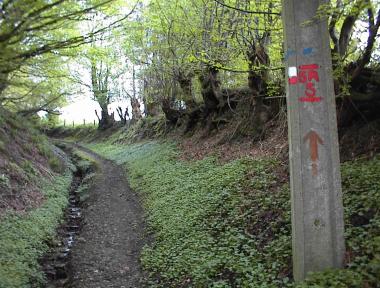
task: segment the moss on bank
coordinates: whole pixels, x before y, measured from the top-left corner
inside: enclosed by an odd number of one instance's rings
[[[10,212],[5,215],[0,221],[0,288],[41,287],[44,282],[44,276],[39,265],[38,260],[48,249],[48,243],[54,236],[56,232],[56,228],[62,218],[64,209],[67,205],[68,192],[72,177],[71,171],[67,170],[63,175],[55,177],[52,181],[44,180],[41,184],[41,189],[45,198],[43,205],[24,214]]]
[[[255,160],[250,158],[245,158],[222,164],[210,157],[199,161],[185,162],[178,160],[178,150],[174,144],[160,144],[152,142],[126,146],[103,144],[90,145],[91,148],[110,159],[127,166],[132,188],[141,192],[148,217],[149,226],[154,234],[155,243],[145,248],[141,259],[145,267],[151,274],[151,286],[157,287],[294,287],[291,278],[291,252],[289,188],[287,183],[283,183],[275,172],[279,163],[272,159]],[[314,274],[300,287],[376,287],[380,269],[379,256],[380,217],[379,213],[380,185],[380,158],[350,162],[342,165],[348,262],[347,269],[329,271]]]
[[[75,191],[79,196],[80,202],[84,202],[90,197],[89,190],[93,183],[93,181],[97,174],[99,167],[99,163],[90,155],[80,150],[75,149],[72,153],[72,159],[75,164],[76,169],[83,178],[79,186]]]

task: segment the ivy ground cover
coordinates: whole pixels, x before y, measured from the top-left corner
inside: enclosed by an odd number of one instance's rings
[[[379,236],[380,232],[379,202],[380,196],[380,160],[376,158],[371,160],[360,160],[343,164],[342,168],[345,210],[347,253],[347,268],[340,270],[333,270],[312,274],[304,283],[294,284],[291,278],[290,192],[287,181],[282,181],[276,172],[281,164],[273,159],[258,159],[244,158],[221,164],[214,158],[186,162],[179,160],[179,151],[174,143],[145,142],[131,145],[92,144],[88,146],[108,158],[127,168],[132,188],[139,192],[144,203],[149,228],[153,234],[154,241],[144,249],[141,259],[144,266],[151,276],[150,286],[155,287],[353,287],[376,287],[380,270]]]

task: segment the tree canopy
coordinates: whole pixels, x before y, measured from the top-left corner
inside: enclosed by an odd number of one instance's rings
[[[175,123],[185,111],[202,111],[203,115],[215,115],[227,106],[231,109],[238,108],[240,103],[259,114],[268,114],[268,98],[277,99],[284,97],[284,73],[283,68],[284,54],[281,12],[281,1],[235,0],[180,0],[170,1],[146,0],[127,2],[115,0],[88,0],[84,1],[64,0],[49,1],[5,0],[0,5],[0,104],[22,113],[40,110],[51,111],[67,102],[68,97],[88,88],[105,113],[99,118],[108,117],[107,106],[115,99],[129,99],[135,114],[156,115],[162,111],[170,122]],[[344,0],[335,0],[320,8],[320,17],[328,17],[337,97],[361,97],[365,94],[374,96],[380,87],[378,61],[380,57],[378,35],[380,23],[380,4],[375,1],[365,0],[348,1]],[[86,83],[75,67],[81,67],[91,81]],[[129,115],[128,110],[118,115]],[[259,121],[257,117],[250,120]]]

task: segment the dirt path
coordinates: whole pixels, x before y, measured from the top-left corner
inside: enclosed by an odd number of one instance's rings
[[[100,170],[89,192],[91,196],[86,202],[86,208],[83,209],[84,223],[82,230],[72,252],[73,287],[82,288],[101,288],[116,287],[120,288],[143,287],[143,274],[140,268],[139,257],[144,241],[144,230],[143,211],[140,205],[138,197],[130,188],[123,168],[84,148],[80,148],[98,161]]]

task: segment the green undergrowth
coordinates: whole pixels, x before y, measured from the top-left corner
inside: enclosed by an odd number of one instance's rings
[[[74,149],[71,155],[73,161],[76,167],[76,169],[80,171],[80,173],[84,174],[88,174],[98,169],[98,163],[90,154],[86,153],[82,150]]]
[[[93,140],[95,138],[100,135],[100,133],[96,126],[90,125],[78,125],[74,127],[73,127],[69,125],[65,127],[63,126],[52,127],[45,132],[51,137],[54,138],[64,138],[69,141],[80,141],[84,142]]]
[[[57,176],[51,181],[44,180],[40,183],[45,200],[43,205],[24,214],[10,212],[0,220],[0,288],[8,288],[41,287],[44,282],[44,276],[39,266],[38,259],[47,251],[49,240],[53,238],[55,234],[57,226],[62,218],[64,209],[67,205],[68,192],[72,177],[72,172],[68,169],[62,176]]]
[[[161,116],[153,117],[147,117],[140,119],[136,122],[129,122],[124,125],[119,122],[115,123],[114,126],[105,130],[99,130],[97,126],[87,125],[80,125],[74,126],[67,125],[66,127],[62,126],[52,127],[47,130],[47,134],[54,138],[63,138],[69,141],[77,141],[83,143],[95,142],[120,143],[131,143],[145,139],[155,139],[167,135],[169,126],[168,125],[165,118]]]
[[[289,188],[287,183],[281,182],[278,171],[279,163],[270,158],[256,160],[249,158],[243,158],[223,164],[212,158],[189,162],[179,161],[177,146],[170,143],[147,142],[130,145],[90,144],[90,148],[119,164],[125,164],[128,170],[132,188],[140,192],[145,206],[149,228],[154,235],[154,242],[145,248],[142,255],[142,263],[151,276],[150,286],[155,287],[290,287],[295,286],[291,278],[291,238]],[[380,159],[355,161],[343,165],[343,179],[347,248],[347,269],[328,271],[311,275],[300,287],[376,287],[380,269],[379,260],[379,248],[380,224],[379,220],[380,178]]]
[[[355,288],[368,287],[380,287],[380,180],[380,155],[374,159],[370,160],[361,159],[344,163],[342,166],[342,179],[345,220],[346,260],[348,269],[338,270],[332,270],[321,273],[316,273],[310,276],[303,287],[351,287]]]

